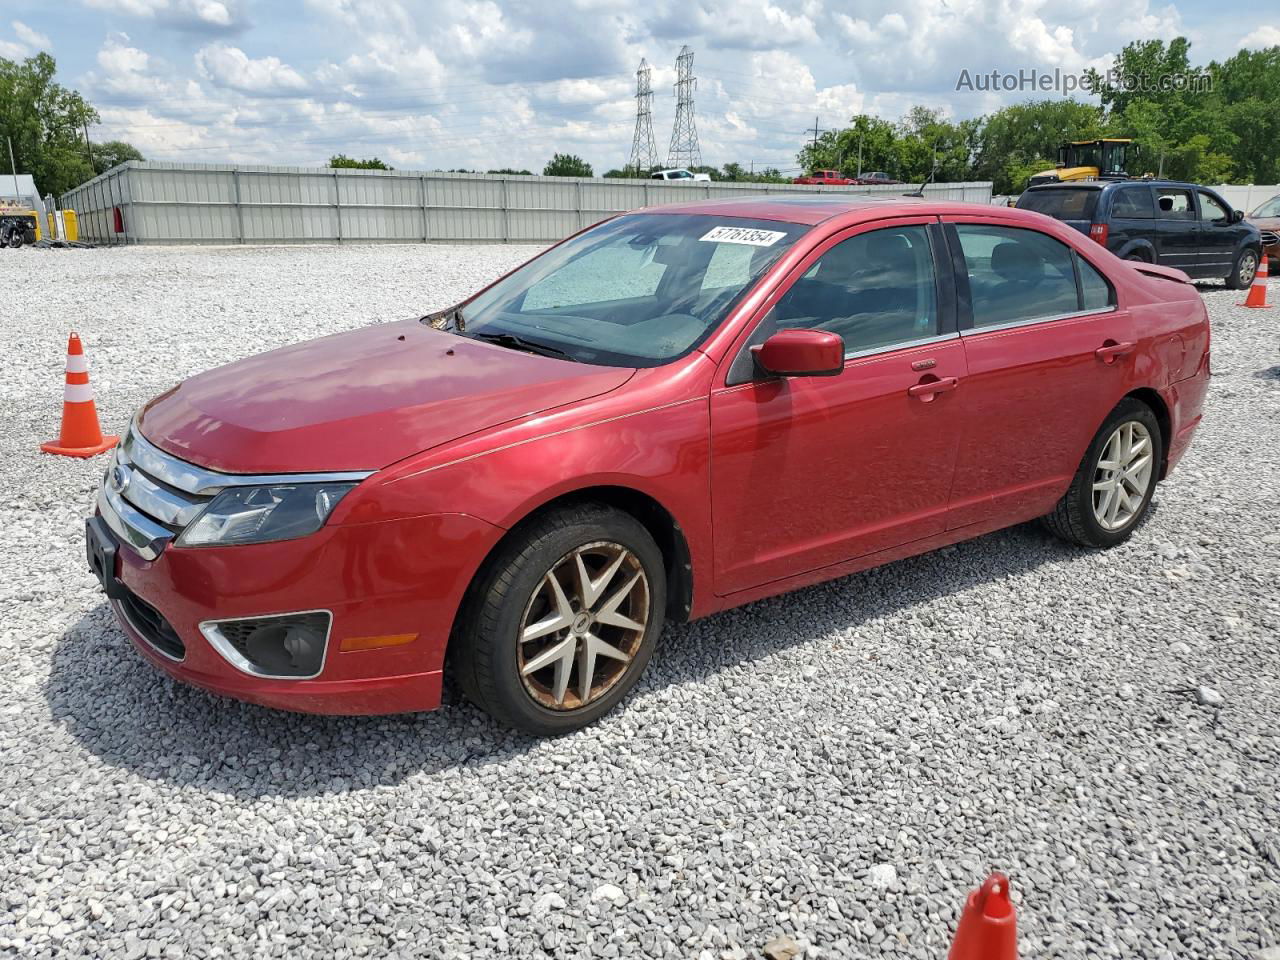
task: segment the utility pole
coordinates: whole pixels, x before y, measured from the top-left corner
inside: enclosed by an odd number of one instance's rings
[[[85,139],[86,155],[92,175],[95,172],[88,129],[87,120],[84,120],[83,125]]]
[[[19,190],[17,178],[16,167],[12,145],[11,137],[6,136],[13,180],[14,194],[15,198],[19,197],[18,190]]]
[[[693,73],[694,52],[685,44],[677,57],[677,79],[675,85],[675,93],[677,100],[676,114],[667,162],[669,167],[699,167],[702,162],[694,112],[694,92],[696,88],[696,79]]]
[[[860,134],[858,148],[857,179],[862,177],[862,162],[863,142],[863,138]]]
[[[636,121],[631,152],[628,164],[633,170],[636,177],[648,177],[654,167],[658,166],[657,151],[652,126],[652,103],[651,72],[646,60],[642,58],[637,74],[637,88],[635,96],[637,105]]]

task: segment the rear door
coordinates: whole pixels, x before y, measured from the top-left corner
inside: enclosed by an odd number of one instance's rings
[[[1156,186],[1152,187],[1156,202],[1156,247],[1159,264],[1182,270],[1192,277],[1203,276],[1200,252],[1200,227],[1194,196],[1191,190],[1179,187]]]
[[[946,227],[960,288],[958,319],[968,372],[963,387],[964,434],[958,455],[947,528],[990,522],[1013,523],[1047,513],[1067,487],[1094,432],[1124,393],[1126,373],[1134,359],[1134,326],[1128,314],[1117,309],[1114,290],[1098,270],[1066,244],[1037,230],[1005,225],[987,218],[951,217]]]

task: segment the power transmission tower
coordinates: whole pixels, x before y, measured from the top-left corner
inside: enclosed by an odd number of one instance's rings
[[[693,167],[701,165],[701,155],[694,115],[694,91],[696,87],[696,79],[693,75],[693,52],[688,45],[683,45],[677,60],[677,79],[675,85],[677,104],[675,120],[668,155],[668,167]]]
[[[647,176],[659,162],[652,126],[652,105],[651,70],[646,60],[642,58],[637,73],[636,101],[637,105],[636,121],[632,147],[628,166],[634,171],[636,176]]]

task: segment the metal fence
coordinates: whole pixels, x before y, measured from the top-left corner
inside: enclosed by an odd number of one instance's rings
[[[105,244],[250,244],[371,242],[538,243],[554,241],[620,211],[699,198],[718,198],[764,194],[832,192],[894,195],[910,186],[828,187],[803,185],[495,175],[130,161],[62,195],[62,205],[77,210],[82,238]],[[931,184],[924,189],[927,197],[988,203],[992,192],[990,182]]]

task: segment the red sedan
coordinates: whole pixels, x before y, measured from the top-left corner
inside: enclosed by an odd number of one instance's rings
[[[685,203],[615,217],[560,243],[455,308],[431,317],[369,327],[269,352],[192,378],[149,403],[137,416],[106,474],[87,532],[88,555],[125,630],[145,658],[185,682],[264,705],[325,713],[392,713],[436,708],[447,663],[473,700],[504,722],[537,734],[557,734],[593,721],[622,700],[644,669],[664,621],[694,618],[1033,519],[1078,545],[1109,547],[1130,537],[1198,426],[1210,371],[1206,307],[1181,272],[1122,261],[1059,221],[1022,210],[916,200],[802,196]]]

